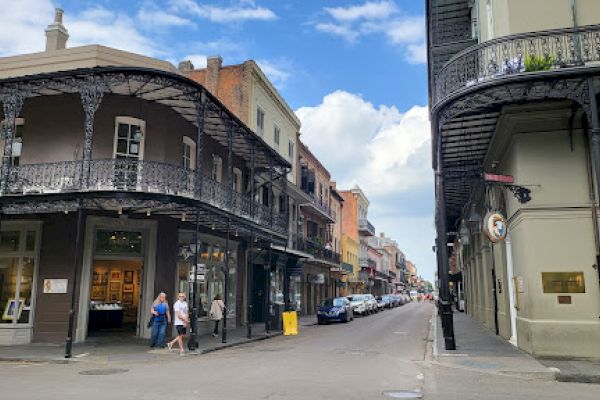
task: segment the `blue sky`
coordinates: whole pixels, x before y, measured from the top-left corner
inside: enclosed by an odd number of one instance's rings
[[[435,258],[431,250],[434,236],[433,221],[433,186],[430,166],[429,135],[427,116],[427,78],[425,60],[424,1],[420,0],[223,0],[219,1],[183,0],[0,0],[6,23],[0,33],[0,56],[40,51],[44,48],[44,29],[52,20],[54,7],[59,6],[65,10],[64,23],[70,34],[68,46],[97,43],[168,60],[175,64],[184,59],[191,59],[197,67],[203,66],[206,56],[220,54],[228,65],[251,59],[256,60],[303,122],[302,138],[328,168],[341,187],[360,184],[371,201],[370,218],[377,229],[396,239],[408,258],[414,261],[425,279],[433,279]]]

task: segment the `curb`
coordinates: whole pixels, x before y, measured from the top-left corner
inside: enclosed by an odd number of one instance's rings
[[[600,375],[585,374],[579,373],[562,373],[560,369],[551,367],[549,369],[556,370],[556,380],[560,382],[583,383],[600,384]]]
[[[194,354],[202,355],[200,354],[206,354],[233,347],[239,346],[255,342],[264,340],[283,335],[283,332],[276,332],[272,333],[266,334],[265,335],[244,340],[244,341],[230,343],[226,343],[219,346],[202,350]]]

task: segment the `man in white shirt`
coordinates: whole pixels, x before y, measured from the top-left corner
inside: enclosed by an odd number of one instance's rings
[[[183,343],[183,339],[186,333],[186,328],[189,324],[189,311],[185,293],[178,293],[178,300],[174,303],[173,307],[174,323],[178,333],[177,337],[167,344],[169,351],[171,351],[174,343],[177,342],[179,346],[180,350],[180,356],[185,354]]]

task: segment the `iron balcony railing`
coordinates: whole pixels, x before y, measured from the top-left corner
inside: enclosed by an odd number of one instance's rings
[[[488,81],[518,74],[524,74],[561,68],[567,68],[600,62],[600,25],[592,25],[583,27],[533,32],[502,37],[484,42],[466,49],[452,57],[440,70],[435,78],[434,92],[434,103],[436,104],[464,88],[476,86]]]
[[[311,255],[317,259],[323,260],[338,264],[341,262],[341,258],[340,254],[332,250],[327,248],[322,245],[322,241],[317,238],[307,238],[296,235],[292,235],[292,240],[294,249],[305,252]]]
[[[341,265],[342,270],[347,271],[345,272],[353,273],[354,271],[353,265],[345,262],[342,262]]]
[[[308,189],[304,187],[301,187],[301,190],[309,196],[311,200],[311,205],[312,205],[319,210],[327,215],[331,218],[335,220],[335,214],[334,212],[329,205],[324,201],[323,200],[316,197],[315,193],[308,191]]]
[[[41,194],[98,191],[139,192],[173,195],[200,200],[215,207],[244,218],[253,220],[258,224],[283,233],[287,232],[286,217],[278,213],[259,203],[254,202],[254,216],[252,216],[252,196],[235,191],[226,184],[215,181],[206,176],[200,176],[201,190],[196,190],[196,172],[178,166],[158,162],[127,159],[110,159],[108,160],[94,160],[85,165],[80,161],[71,161],[14,166],[10,168],[6,187],[3,196],[31,194]],[[89,179],[85,173],[89,168]],[[271,214],[273,220],[271,225]]]
[[[359,230],[363,232],[367,232],[372,235],[375,235],[375,228],[373,224],[371,223],[366,219],[360,219],[359,222]]]

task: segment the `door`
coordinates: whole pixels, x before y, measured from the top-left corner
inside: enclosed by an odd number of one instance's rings
[[[252,316],[253,314],[252,321],[255,322],[264,322],[265,313],[264,306],[265,306],[266,294],[265,290],[266,284],[266,271],[262,265],[254,265],[252,277],[252,309],[253,307]]]
[[[141,171],[141,166],[137,161],[143,160],[144,152],[145,121],[139,119],[128,117],[116,117],[114,146],[113,157],[115,161],[114,173],[115,177],[115,185],[121,189],[136,189]]]

